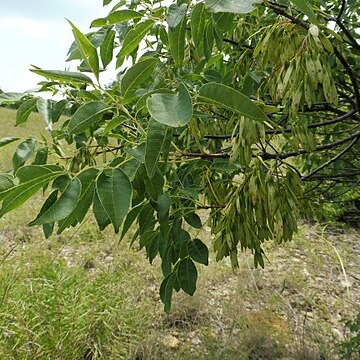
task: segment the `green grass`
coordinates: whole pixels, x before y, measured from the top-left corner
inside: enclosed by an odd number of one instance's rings
[[[46,133],[44,121],[39,113],[32,113],[29,117],[28,121],[23,125],[15,127],[16,119],[16,110],[4,108],[0,108],[0,124],[1,133],[0,138],[7,137],[13,137],[26,138],[30,136],[34,136],[35,138],[40,139],[40,133],[49,139],[48,133]],[[11,168],[12,161],[12,157],[15,150],[20,141],[15,142],[0,148],[0,172]]]

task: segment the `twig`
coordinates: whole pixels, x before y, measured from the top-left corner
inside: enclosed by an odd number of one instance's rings
[[[355,137],[349,145],[339,153],[335,156],[305,176],[302,177],[302,180],[305,181],[307,180],[317,173],[337,160],[350,150],[356,143],[358,141],[360,137]]]

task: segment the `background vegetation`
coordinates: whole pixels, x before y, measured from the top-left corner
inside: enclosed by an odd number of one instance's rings
[[[63,95],[62,101],[46,100],[36,94],[1,93],[0,102],[7,106],[19,106],[15,121],[18,131],[11,129],[1,141],[0,213],[3,230],[1,345],[6,358],[166,358],[170,355],[181,358],[234,358],[238,353],[245,358],[332,358],[337,352],[346,359],[357,355],[359,328],[357,318],[358,279],[356,269],[359,250],[355,233],[303,225],[297,236],[298,244],[287,244],[297,233],[299,215],[323,221],[343,219],[356,225],[359,194],[359,49],[357,28],[359,12],[355,2],[325,3],[252,1],[236,2],[207,0],[203,2],[179,1],[166,8],[157,0],[140,2],[117,2],[107,17],[92,21],[93,32],[84,34],[69,20],[75,40],[69,51],[69,61],[78,61],[78,72],[32,68],[33,72],[45,77],[41,90]],[[115,62],[120,69],[119,81],[104,89],[99,82],[99,73]],[[42,228],[46,240],[40,241],[37,227],[17,232],[20,220]],[[150,263],[159,266],[151,274],[136,252],[144,252]],[[1,109],[5,124],[14,114],[10,109]],[[173,299],[173,313],[165,314],[159,312],[160,300],[169,313]],[[34,113],[35,108],[45,122],[45,130],[39,132],[39,115]],[[198,286],[203,291],[189,300],[179,290],[192,296]],[[230,275],[230,269],[240,268],[238,275]],[[229,259],[216,266],[214,261]],[[211,262],[212,270],[203,268]]]

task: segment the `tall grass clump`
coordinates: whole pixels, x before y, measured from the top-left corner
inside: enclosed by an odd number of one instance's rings
[[[138,344],[146,330],[151,324],[151,316],[143,316],[152,312],[143,300],[141,304],[138,293],[133,291],[136,286],[134,277],[125,276],[125,269],[119,266],[110,271],[100,271],[92,274],[81,267],[70,267],[60,259],[49,266],[49,260],[41,256],[35,256],[26,263],[13,264],[8,261],[3,265],[0,274],[0,360],[43,359],[88,359],[110,359],[131,358],[136,352]]]

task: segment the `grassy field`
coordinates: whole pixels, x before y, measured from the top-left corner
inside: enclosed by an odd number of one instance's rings
[[[158,293],[161,276],[157,260],[151,267],[137,247],[130,248],[127,239],[120,243],[111,230],[98,232],[91,215],[82,226],[45,241],[40,229],[26,226],[41,205],[41,198],[37,203],[26,204],[0,220],[0,360],[45,359],[71,360],[160,359],[305,359],[337,359],[338,345],[349,337],[344,326],[345,321],[354,318],[359,311],[360,285],[358,275],[360,248],[358,241],[359,233],[353,230],[340,228],[324,229],[319,226],[301,225],[299,233],[293,242],[280,246],[270,245],[268,251],[268,259],[265,270],[253,269],[251,254],[241,254],[240,269],[234,274],[227,261],[217,263],[212,259],[209,266],[199,268],[200,282],[196,293],[192,298],[181,293],[175,295],[172,313],[164,314]],[[13,128],[15,112],[0,108],[1,136],[28,136],[42,128],[42,120],[35,114],[24,129]],[[0,149],[0,169],[9,168],[15,144]],[[202,235],[211,247],[210,230],[205,228]]]

